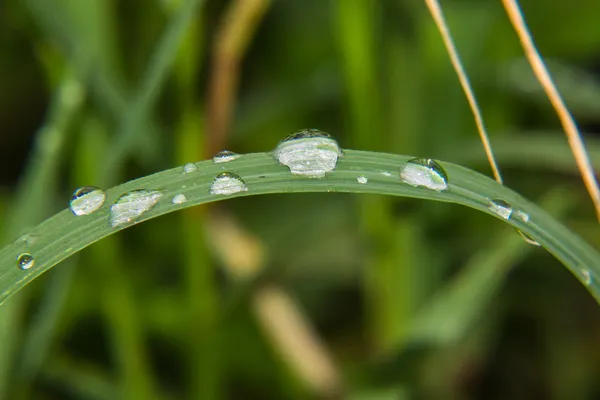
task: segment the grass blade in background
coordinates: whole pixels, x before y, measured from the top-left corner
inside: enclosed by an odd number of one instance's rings
[[[173,17],[156,47],[149,62],[148,67],[129,105],[129,111],[123,115],[118,128],[115,141],[111,146],[108,152],[105,167],[101,174],[103,182],[110,182],[121,167],[124,159],[124,155],[129,153],[137,144],[137,139],[145,134],[141,129],[146,118],[150,113],[160,91],[168,75],[171,66],[175,60],[179,46],[183,39],[188,28],[196,15],[202,0],[185,0],[175,16]]]

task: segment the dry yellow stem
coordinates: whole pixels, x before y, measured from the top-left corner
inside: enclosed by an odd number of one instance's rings
[[[600,192],[589,157],[579,131],[574,120],[563,101],[545,65],[536,48],[531,35],[527,27],[520,9],[516,0],[503,0],[504,7],[523,47],[526,56],[531,66],[534,73],[544,90],[556,112],[561,122],[585,185],[593,201],[598,219],[600,220]]]
[[[484,149],[495,179],[498,183],[502,184],[502,178],[492,150],[488,135],[474,94],[467,76],[464,69],[448,28],[440,6],[437,0],[425,0],[431,14],[439,30],[450,58],[452,64],[458,77],[469,104],[475,120],[476,124]]]

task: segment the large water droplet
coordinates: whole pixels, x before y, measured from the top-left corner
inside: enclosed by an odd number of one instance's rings
[[[364,176],[360,175],[362,176],[357,177],[357,182],[361,184],[365,184],[368,183],[368,178]]]
[[[336,166],[338,158],[343,154],[336,140],[326,133],[315,129],[308,129],[295,132],[287,137],[279,143],[274,151],[274,155],[280,164],[287,166],[290,170],[292,174],[304,176],[310,178],[323,178],[325,174],[334,170]]]
[[[241,156],[240,155],[231,151],[227,150],[223,150],[216,154],[213,158],[213,163],[217,164],[218,163],[225,163],[233,161],[239,158]]]
[[[435,191],[442,191],[448,188],[448,177],[442,166],[432,159],[420,158],[416,158],[408,161],[401,171],[401,179],[408,184],[415,187],[422,186]]]
[[[210,193],[214,195],[229,195],[240,192],[249,190],[241,177],[234,173],[230,172],[223,172],[216,176],[210,188]]]
[[[99,209],[104,204],[106,197],[106,193],[102,190],[96,187],[91,186],[87,186],[78,189],[74,192],[69,203],[70,210],[77,216],[87,215],[92,213]]]
[[[198,169],[196,165],[192,163],[188,163],[184,165],[183,169],[183,173],[185,174],[194,172]]]
[[[27,270],[33,267],[35,263],[35,261],[33,257],[30,253],[23,253],[17,257],[17,266],[22,270]]]
[[[513,208],[509,203],[504,200],[500,199],[492,199],[488,204],[489,209],[496,214],[502,218],[508,220],[511,216],[513,212]]]
[[[177,205],[185,203],[187,200],[186,196],[183,194],[178,194],[173,197],[172,202],[173,204],[177,204]]]
[[[153,207],[159,200],[162,195],[161,191],[153,190],[137,190],[123,194],[119,197],[111,207],[110,211],[111,211],[110,223],[112,227],[114,227],[131,222]]]

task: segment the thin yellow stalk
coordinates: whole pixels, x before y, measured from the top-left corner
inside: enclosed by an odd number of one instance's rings
[[[574,120],[563,101],[545,65],[536,48],[531,35],[524,20],[522,13],[516,0],[503,0],[504,7],[515,30],[516,31],[528,60],[534,73],[544,90],[556,112],[561,122],[585,185],[593,201],[598,219],[600,220],[600,192],[589,157],[579,131]]]
[[[473,114],[480,137],[485,150],[486,156],[490,164],[494,177],[497,182],[502,184],[502,178],[497,164],[495,160],[487,132],[476,100],[469,81],[461,62],[456,48],[451,36],[440,6],[438,0],[425,0],[431,14],[439,30],[450,58],[452,64],[462,86]]]
[[[208,152],[209,156],[222,149],[228,135],[237,94],[237,88],[240,75],[240,63],[251,39],[270,4],[270,0],[238,0],[231,3],[228,8],[214,43],[215,53],[212,64],[209,92],[208,135]]]

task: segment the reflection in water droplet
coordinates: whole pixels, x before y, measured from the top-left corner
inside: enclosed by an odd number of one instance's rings
[[[524,232],[518,229],[517,228],[517,232],[526,243],[536,246],[541,246],[537,241],[530,236]]]
[[[172,202],[174,204],[182,204],[186,202],[187,200],[186,196],[183,194],[178,194],[173,197]]]
[[[162,195],[161,191],[153,190],[137,190],[123,194],[119,197],[111,207],[110,212],[111,212],[110,223],[112,227],[114,227],[131,222],[153,207],[159,200]]]
[[[97,187],[87,186],[78,189],[74,192],[69,203],[70,210],[77,216],[87,215],[96,211],[104,204],[106,197],[106,193]]]
[[[488,204],[489,209],[496,214],[502,218],[508,220],[511,216],[513,212],[513,208],[509,203],[504,200],[500,199],[492,199]]]
[[[210,193],[214,195],[229,195],[240,192],[249,190],[241,177],[234,173],[230,172],[223,172],[216,176],[212,184],[210,189]]]
[[[216,154],[213,158],[213,163],[217,164],[218,163],[225,163],[233,161],[239,158],[241,156],[240,155],[231,151],[227,150],[223,150]]]
[[[435,191],[442,191],[448,188],[448,177],[442,166],[432,159],[420,158],[416,158],[408,161],[401,171],[401,179],[408,184],[415,187],[422,186]]]
[[[185,174],[194,172],[198,169],[196,165],[192,163],[188,163],[184,165],[183,169],[183,173]]]
[[[326,133],[315,129],[308,129],[295,132],[287,137],[279,143],[274,151],[274,155],[280,164],[287,166],[292,174],[304,176],[310,178],[321,178],[335,169],[339,157],[343,154],[336,140]]]
[[[23,253],[17,257],[17,266],[22,270],[27,270],[33,267],[35,263],[35,261],[33,257],[30,253]]]
[[[360,175],[362,176],[357,177],[357,182],[361,184],[366,184],[368,182],[368,178],[364,176]]]

